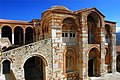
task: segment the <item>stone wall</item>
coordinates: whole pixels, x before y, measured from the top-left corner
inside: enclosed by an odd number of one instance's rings
[[[2,62],[5,60],[10,60],[11,64],[11,69],[16,79],[17,80],[24,80],[24,64],[28,58],[32,57],[33,56],[43,57],[41,58],[45,60],[42,61],[45,61],[46,65],[46,80],[52,80],[52,53],[51,49],[52,51],[51,44],[51,39],[46,39],[44,40],[43,40],[33,43],[17,48],[6,52],[1,53],[0,59],[1,65],[2,66]],[[2,74],[2,67],[1,68],[1,76]]]

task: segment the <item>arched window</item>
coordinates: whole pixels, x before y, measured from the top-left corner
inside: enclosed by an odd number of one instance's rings
[[[3,74],[10,73],[10,61],[8,60],[4,60],[3,63]]]
[[[12,31],[11,27],[7,26],[3,26],[2,29],[2,37],[8,37],[8,38],[12,44]]]
[[[92,12],[87,16],[87,20],[88,32],[88,43],[90,44],[94,44],[92,43],[97,44],[99,44],[101,40],[100,37],[101,30],[100,32],[101,25],[101,21],[99,20],[101,20],[98,14],[94,12]]]
[[[63,43],[65,43],[69,45],[74,45],[75,44],[77,39],[76,40],[77,36],[76,38],[77,32],[77,28],[75,22],[72,18],[67,18],[63,20],[62,33],[62,39]]]
[[[91,22],[93,21],[88,21],[88,36],[89,40],[88,38],[88,43],[94,43],[94,37],[93,30],[92,30],[94,26],[95,25]]]
[[[110,44],[110,40],[111,36],[110,31],[110,26],[109,25],[105,25],[106,34],[105,35],[106,39],[106,43]]]

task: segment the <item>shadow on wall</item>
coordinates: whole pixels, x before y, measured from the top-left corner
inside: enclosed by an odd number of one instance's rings
[[[15,76],[14,75],[12,70],[11,69],[10,73],[3,74],[5,75],[5,80],[16,80]]]

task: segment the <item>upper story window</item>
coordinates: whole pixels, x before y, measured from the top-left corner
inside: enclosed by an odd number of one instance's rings
[[[75,37],[75,32],[70,32],[70,37]]]
[[[62,32],[62,37],[64,37],[69,38],[67,37],[71,38],[75,38],[75,32]]]
[[[106,35],[105,33],[106,43],[110,44],[111,35],[110,30],[110,26],[109,25],[105,25]]]
[[[101,20],[98,14],[94,12],[92,12],[87,16],[87,20],[88,32],[88,43],[91,44],[100,44],[101,42],[101,36],[100,38],[101,29],[100,31],[101,25],[101,21],[99,20]]]
[[[76,43],[76,42],[77,36],[76,38],[77,32],[77,28],[75,24],[75,21],[74,20],[70,18],[66,18],[63,22],[62,31],[62,39],[63,43],[71,44],[71,45]]]
[[[68,37],[68,33],[67,32],[63,32],[62,35],[62,37]]]

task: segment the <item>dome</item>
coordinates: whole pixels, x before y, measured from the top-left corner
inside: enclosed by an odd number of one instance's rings
[[[60,10],[70,10],[66,8],[67,7],[56,5],[58,6],[53,6],[49,9],[53,10],[57,10],[55,9]]]

